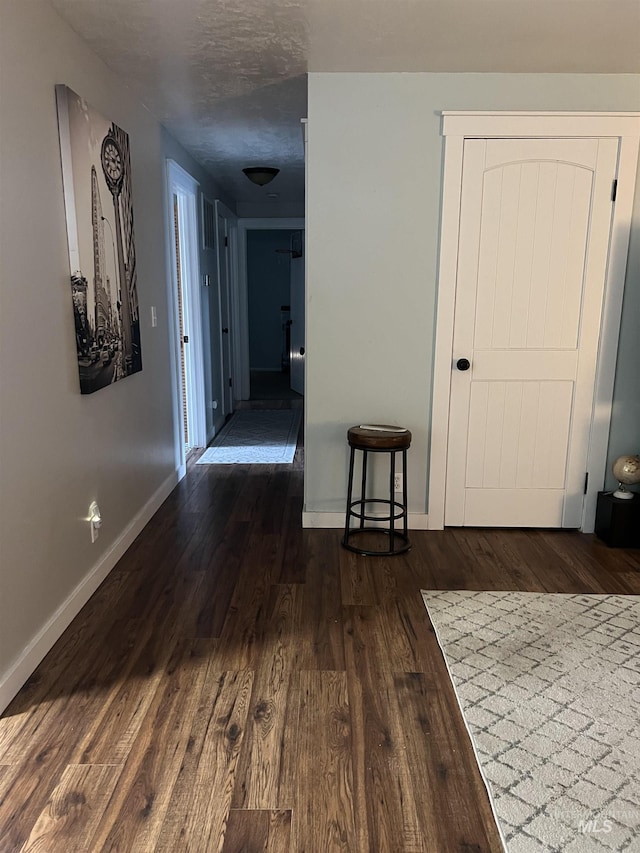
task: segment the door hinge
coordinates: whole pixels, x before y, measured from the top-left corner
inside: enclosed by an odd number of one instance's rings
[[[589,472],[585,473],[584,486],[583,494],[587,495],[588,488]]]
[[[611,201],[614,202],[616,201],[617,192],[618,180],[614,179],[612,183],[612,186]]]
[[[224,246],[227,247],[228,247],[229,243],[228,241],[228,237],[226,236],[225,235],[224,242]]]
[[[231,377],[230,376],[228,381],[229,383],[229,387],[232,387],[233,385],[233,381]]]

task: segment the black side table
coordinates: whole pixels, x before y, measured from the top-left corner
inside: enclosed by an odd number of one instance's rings
[[[611,547],[622,547],[629,548],[640,547],[640,494],[629,500],[615,498],[611,492],[598,492],[595,528],[595,534]]]

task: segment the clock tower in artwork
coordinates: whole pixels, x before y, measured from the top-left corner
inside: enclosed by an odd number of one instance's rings
[[[123,367],[125,375],[131,372],[132,362],[132,323],[129,285],[124,255],[120,206],[120,197],[122,192],[125,169],[124,154],[115,134],[110,130],[103,140],[101,150],[101,163],[107,186],[111,193],[113,199],[119,282],[119,296],[122,342]]]

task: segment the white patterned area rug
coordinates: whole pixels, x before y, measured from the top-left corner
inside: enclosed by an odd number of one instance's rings
[[[214,441],[198,460],[196,464],[285,464],[293,462],[301,419],[301,409],[290,410],[245,410],[236,412]]]
[[[423,591],[423,597],[446,661],[508,852],[516,853],[591,853],[640,851],[640,596],[539,594],[505,592]]]

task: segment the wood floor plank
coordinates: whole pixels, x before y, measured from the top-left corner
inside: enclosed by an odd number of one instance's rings
[[[296,643],[301,617],[302,589],[293,585],[278,585],[272,587],[267,613],[267,625],[263,642],[263,650],[253,687],[250,711],[236,775],[236,782],[232,805],[236,809],[291,809],[294,804],[294,792],[290,770],[295,746],[295,728],[291,725],[298,711],[291,685],[297,654]]]
[[[432,667],[426,650],[432,628],[420,594],[414,590],[411,594],[407,594],[383,605],[345,608],[343,617],[347,642],[352,644],[352,654],[348,661],[348,666],[355,661],[364,662],[375,671],[388,675],[397,672],[424,672]],[[353,642],[360,657],[353,657]]]
[[[35,822],[43,809],[61,774],[61,766],[65,766],[67,755],[59,757],[60,747],[41,750],[34,758],[12,766],[2,781],[3,793],[0,797],[0,838],[8,851],[19,851],[29,836]],[[72,735],[67,730],[66,735]]]
[[[269,498],[260,514],[259,529],[264,534],[279,534],[284,528],[284,524],[290,475],[287,470],[277,465],[272,475],[269,485]]]
[[[237,466],[240,471],[244,470],[245,475],[242,487],[241,499],[236,507],[234,515],[239,520],[257,527],[261,525],[265,513],[271,501],[272,486],[277,467],[276,465],[249,465]]]
[[[381,665],[387,667],[392,672],[424,672],[429,666],[426,644],[431,626],[421,596],[413,591],[374,609],[376,623],[373,634]]]
[[[518,550],[509,546],[513,543],[511,538],[497,539],[491,536],[487,536],[485,530],[473,530],[465,528],[455,531],[462,553],[469,555],[472,554],[474,558],[469,560],[487,588],[493,588],[503,590],[520,589],[524,582],[528,585],[531,591],[544,592],[544,584],[536,577],[532,578],[529,572],[526,582],[522,572],[522,562]],[[482,573],[478,570],[482,566]]]
[[[135,739],[113,794],[101,818],[90,849],[105,851],[153,850],[161,828],[184,757],[189,747],[191,734],[208,673],[209,658],[206,640],[179,641],[166,667],[166,675],[151,704]]]
[[[392,675],[385,655],[374,640],[377,624],[375,608],[344,607],[345,650],[347,667],[348,692],[354,723],[354,780],[357,803],[359,848],[386,851],[401,850],[407,853],[429,853],[418,817],[403,734],[408,723],[395,695]]]
[[[371,580],[375,594],[374,603],[381,603],[395,601],[402,593],[410,573],[407,563],[408,555],[400,555],[392,560],[378,557],[367,559]],[[408,586],[415,591],[416,583],[411,573],[411,579]]]
[[[639,572],[637,571],[617,572],[617,577],[620,582],[624,584],[624,594],[640,594]]]
[[[117,570],[129,573],[134,572],[145,572],[148,564],[148,537],[152,535],[158,553],[169,559],[178,559],[195,536],[199,539],[199,528],[206,520],[202,512],[192,512],[182,506],[176,506],[171,515],[162,522],[157,515],[152,518],[147,528],[139,534],[135,541],[118,563]]]
[[[461,549],[454,531],[429,531],[429,535],[422,535],[418,532],[413,532],[411,537],[412,549],[407,556],[407,561],[414,570],[422,588],[431,589],[482,589],[482,578],[477,576],[473,561]]]
[[[95,715],[90,728],[79,741],[70,759],[71,763],[92,764],[101,764],[105,763],[121,765],[127,760],[134,742],[145,720],[156,693],[164,678],[162,668],[166,665],[169,655],[168,650],[160,660],[155,661],[154,671],[147,676],[128,673],[120,684],[116,683],[110,691],[106,692],[101,711]],[[143,689],[139,681],[145,681]]]
[[[222,853],[287,853],[292,850],[291,841],[291,812],[286,810],[272,811],[256,811],[232,809],[230,813]]]
[[[108,672],[121,667],[140,624],[139,615],[133,619],[129,607],[125,604],[119,607],[120,597],[130,585],[127,574],[117,571],[109,576],[96,593],[97,607],[92,598],[86,607],[87,616],[73,621],[6,710],[0,723],[0,743],[3,743],[2,728],[11,717],[20,716],[24,724],[33,730],[54,700],[61,699],[78,691],[80,684],[94,687],[100,678],[110,678]],[[4,744],[0,749],[0,760],[4,760]],[[30,740],[28,729],[24,729],[25,740]]]
[[[503,849],[500,837],[491,815],[489,802],[462,719],[457,707],[448,701],[433,679],[422,673],[400,673],[394,677],[395,690],[403,716],[403,733],[406,751],[411,758],[408,766],[425,850],[441,853],[457,853],[463,849],[480,853],[502,853]],[[459,809],[459,802],[469,803],[469,808]],[[468,742],[460,748],[466,737]]]
[[[372,560],[341,548],[339,553],[340,565],[341,593],[342,603],[346,605],[362,605],[377,604],[378,600],[372,574],[370,570]]]
[[[8,765],[2,764],[0,766],[0,806],[6,806],[11,794],[11,790],[15,783],[16,779],[20,776],[23,771],[19,764]],[[0,829],[1,830],[6,829],[7,823],[1,823]],[[0,831],[0,839],[3,833]]]
[[[206,678],[207,687],[202,700],[202,710],[192,728],[186,753],[180,767],[179,776],[172,793],[156,843],[155,851],[169,853],[185,849],[193,853],[215,853],[222,850],[235,780],[235,773],[248,715],[253,678],[253,672],[245,670],[238,672],[216,673],[208,670]]]
[[[143,629],[138,632],[136,646],[129,658],[130,670],[105,694],[101,712],[96,716],[86,736],[78,740],[78,744],[70,763],[101,764],[123,763],[129,754],[159,687],[166,678],[169,660],[181,636],[192,635],[191,631],[184,632],[184,622],[190,619],[197,610],[197,603],[200,596],[198,580],[189,576],[177,576],[171,585],[169,594],[159,597],[157,607]],[[162,632],[157,630],[157,625],[164,625]]]
[[[489,534],[483,537],[486,549],[492,548],[492,553],[497,553],[496,559],[500,561],[505,581],[503,585],[505,590],[520,590],[534,592],[552,591],[557,584],[568,591],[575,589],[575,581],[568,571],[566,566],[561,559],[555,559],[548,546],[540,537],[532,537],[527,530],[512,530],[509,535],[498,539]],[[537,565],[537,571],[532,571],[532,565]]]
[[[268,603],[277,550],[277,543],[274,537],[261,537],[253,535],[247,543],[243,570],[238,575],[235,587],[220,634],[218,661],[221,670],[232,670],[251,669],[256,666],[260,656],[266,627]],[[251,569],[256,565],[262,566],[260,572],[256,572]]]
[[[487,546],[487,541],[483,531],[471,531],[467,528],[458,528],[451,532],[466,562],[467,571],[471,570],[473,577],[473,585],[480,589],[489,590],[502,590],[512,588],[514,584],[513,577],[509,578],[509,573],[504,571],[503,565],[496,552],[498,550],[492,545]]]
[[[228,524],[220,535],[217,542],[209,547],[209,556],[204,569],[199,570],[200,579],[198,584],[197,603],[191,615],[191,625],[184,624],[183,629],[187,636],[202,638],[220,637],[238,581],[247,547],[249,530],[243,525]]]
[[[110,648],[101,646],[88,656],[96,665],[96,673],[80,687],[81,677],[71,666],[50,690],[52,698],[35,706],[15,739],[8,744],[2,760],[15,765],[22,771],[11,779],[11,786],[0,800],[0,833],[10,850],[19,850],[28,836],[35,821],[42,811],[51,793],[60,780],[63,770],[70,762],[77,743],[85,737],[102,708],[102,687],[121,677],[122,671],[128,667],[118,655],[114,657]],[[124,637],[114,638],[114,648],[128,648],[131,635],[125,632]],[[130,620],[129,630],[134,631],[136,620]],[[42,684],[46,683],[47,677],[43,675]]]
[[[297,584],[305,583],[306,578],[306,562],[305,551],[306,533],[301,527],[301,522],[303,507],[303,495],[301,489],[294,486],[299,481],[295,479],[287,497],[287,504],[282,530],[278,537],[280,545],[273,578],[274,582],[280,584],[292,583]]]
[[[233,467],[227,466],[216,466],[215,473],[209,465],[198,465],[193,463],[188,465],[188,476],[183,479],[179,485],[186,483],[188,492],[176,501],[175,510],[202,514],[209,522],[215,524],[218,520],[224,526],[233,514],[243,486],[238,480]]]
[[[628,591],[625,584],[618,575],[618,569],[622,561],[626,562],[629,552],[615,554],[614,549],[607,548],[601,541],[592,536],[572,536],[563,531],[559,532],[547,532],[545,540],[553,556],[550,566],[560,562],[566,569],[566,573],[571,575],[575,580],[571,592],[624,593]],[[598,577],[598,570],[604,568],[606,577]],[[640,551],[636,551],[637,561],[640,562]],[[563,582],[563,592],[569,584]]]
[[[84,853],[91,849],[94,832],[122,771],[122,767],[103,765],[70,765],[65,770],[59,783],[53,791],[44,809],[38,818],[20,853]]]
[[[10,751],[12,747],[17,744],[24,744],[20,736],[30,719],[30,715],[27,710],[20,713],[16,713],[0,718],[0,766],[4,765],[9,766],[19,761],[14,752],[14,759],[12,762]]]
[[[344,641],[342,627],[341,581],[339,571],[339,540],[335,531],[315,530],[307,539],[307,580],[304,587],[302,624],[300,637],[299,666],[301,670],[313,669],[326,670],[344,670]]]
[[[0,722],[0,732],[7,726],[10,731],[15,728],[16,714],[20,721],[20,730],[0,737],[0,760],[6,763],[25,761],[33,754],[34,744],[45,739],[49,730],[55,732],[60,726],[60,720],[77,717],[79,722],[78,737],[81,737],[86,728],[102,709],[101,692],[124,680],[132,668],[131,651],[139,634],[141,625],[139,618],[118,621],[118,629],[108,643],[90,644],[86,645],[84,660],[80,654],[81,644],[67,657],[67,644],[61,653],[67,665],[61,670],[56,660],[50,670],[45,662],[39,667],[36,685],[27,684],[24,695],[11,705]],[[72,645],[76,645],[75,635]]]
[[[334,672],[307,671],[300,673],[300,707],[298,731],[298,769],[296,807],[293,813],[293,849],[300,853],[334,853],[339,850],[348,853],[357,850],[353,792],[352,734],[346,674]]]

